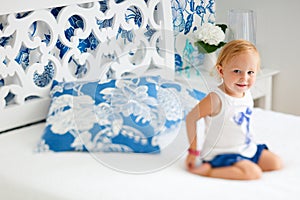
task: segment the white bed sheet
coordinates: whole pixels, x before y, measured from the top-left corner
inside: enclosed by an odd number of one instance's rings
[[[0,200],[23,199],[63,200],[70,199],[108,200],[133,199],[190,199],[250,199],[298,199],[300,194],[298,190],[300,183],[300,157],[298,153],[300,149],[300,117],[258,109],[254,110],[254,128],[260,141],[267,141],[269,148],[283,158],[285,168],[279,171],[264,173],[260,180],[250,181],[234,181],[208,178],[194,175],[187,172],[184,167],[184,155],[169,166],[151,173],[141,174],[131,174],[117,171],[103,165],[89,153],[68,152],[64,153],[34,153],[33,151],[42,133],[44,127],[43,123],[5,133],[0,135]],[[165,156],[161,155],[125,154],[104,154],[115,158],[126,157],[130,160],[135,158],[137,162],[145,161],[151,164],[148,157],[155,156]]]

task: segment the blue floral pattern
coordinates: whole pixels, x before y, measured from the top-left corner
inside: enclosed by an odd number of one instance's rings
[[[44,134],[38,146],[39,151],[49,150],[52,151],[90,151],[119,152],[152,153],[158,153],[165,144],[157,142],[160,136],[166,134],[177,134],[182,121],[189,110],[200,100],[206,95],[202,92],[188,88],[176,82],[162,79],[158,76],[150,76],[130,79],[112,80],[105,82],[69,82],[59,83],[54,81],[51,92],[52,100],[48,115]]]
[[[171,0],[172,5],[173,25],[175,37],[175,67],[176,71],[184,69],[202,62],[203,56],[196,53],[196,51],[188,40],[183,41],[183,43],[178,39],[181,34],[186,35],[200,26],[204,22],[208,21],[214,23],[214,0]],[[32,64],[40,62],[37,51],[37,49],[32,49],[22,46],[18,54],[14,59],[24,70],[28,70]],[[35,84],[40,87],[49,86],[52,82],[55,75],[55,65],[50,60],[47,64],[46,62],[42,73],[34,73],[33,78]],[[81,53],[94,51],[101,45],[92,32],[88,37],[79,41],[78,49]],[[33,22],[28,31],[28,36],[33,39],[36,37],[40,38],[47,46],[51,40],[51,34],[47,30],[39,31],[39,22]],[[84,23],[80,16],[74,15],[69,20],[64,31],[67,38],[69,41],[74,35],[75,29],[79,28],[84,29]],[[138,29],[143,22],[142,15],[138,8],[133,6],[128,9],[126,15],[124,16],[126,20],[134,23]],[[72,57],[69,61],[70,65],[74,67],[74,77],[81,78],[86,74],[88,69],[86,64],[80,64],[77,60]],[[134,36],[134,32],[123,30],[121,26],[115,39],[120,39],[124,41],[124,43],[133,41]],[[56,57],[63,58],[69,50],[58,38],[56,45],[56,49],[51,54]],[[98,29],[106,28],[112,26],[114,19],[113,17],[110,19],[97,21]],[[144,35],[150,42],[152,35],[157,31],[147,24]],[[4,47],[13,42],[13,36],[8,37],[0,37],[0,46]],[[100,8],[99,12],[105,12],[108,8],[108,1],[99,1]],[[5,17],[1,19],[0,26],[0,30],[4,30],[7,25],[7,20]],[[51,8],[51,13],[56,17],[58,16],[62,8]],[[20,19],[30,15],[30,12],[25,12],[16,14],[16,18]],[[7,103],[14,99],[14,94],[9,93],[5,99]],[[6,84],[7,82],[4,78],[0,77],[0,87]],[[116,55],[109,54],[105,57],[112,60],[116,59]],[[134,56],[135,52],[131,51],[129,55]],[[124,0],[115,0],[116,4]],[[7,64],[5,58],[2,63]]]
[[[251,143],[250,126],[250,119],[252,112],[251,108],[247,108],[245,112],[240,112],[236,114],[233,118],[234,122],[238,125],[240,126],[244,126],[246,127],[246,131],[245,144],[249,145]]]
[[[36,49],[31,49],[23,45],[15,59],[16,62],[25,70],[35,63],[40,63],[39,59],[36,58],[38,54]],[[50,84],[53,80],[56,71],[54,63],[48,62],[44,69],[42,74],[36,73],[32,77],[36,85],[40,87],[44,87]],[[70,42],[76,29],[84,29],[84,23],[81,17],[77,15],[72,15],[69,19],[64,32],[66,37]],[[100,44],[99,40],[91,33],[87,38],[79,40],[78,49],[81,53],[92,52],[96,50]],[[42,42],[48,45],[51,39],[51,32],[44,29],[42,34],[39,30],[39,22],[33,22],[28,31],[28,34],[30,38],[40,37]],[[134,6],[127,9],[127,13],[124,17],[127,22],[132,21],[138,29],[141,25],[143,18],[141,13],[137,7]],[[72,56],[69,61],[70,64],[73,68],[73,75],[77,78],[82,78],[87,72],[88,68],[86,64],[80,64]],[[56,57],[63,58],[69,50],[69,49],[59,38],[56,43],[56,49],[51,53]],[[133,42],[134,34],[132,31],[123,30],[121,26],[115,39],[120,39],[124,41],[124,43],[129,42]],[[97,20],[97,24],[100,29],[111,27],[115,18],[103,20]],[[14,40],[11,35],[10,37],[0,37],[0,46],[4,47]],[[146,25],[145,36],[149,41],[156,30],[154,30],[150,25]],[[100,8],[99,12],[105,12],[108,8],[108,0],[103,1],[99,1]],[[63,7],[51,8],[52,14],[56,19]],[[4,17],[0,22],[0,30],[2,31],[7,25],[7,19]],[[16,16],[19,19],[29,16],[28,15],[32,12],[26,12],[22,13],[17,13]],[[108,54],[110,55],[105,55],[107,59],[116,60],[116,55]],[[6,98],[6,100],[12,100],[14,96],[13,94],[9,94],[10,98]],[[0,77],[1,82],[5,85],[5,80]],[[129,52],[130,56],[134,56],[135,52]],[[120,3],[125,0],[116,0],[116,3]]]
[[[172,8],[173,23],[173,27],[175,39],[175,70],[178,71],[190,68],[198,65],[203,63],[204,55],[199,54],[196,47],[195,49],[186,36],[190,33],[196,30],[201,27],[204,22],[215,23],[215,6],[214,0],[171,0]]]

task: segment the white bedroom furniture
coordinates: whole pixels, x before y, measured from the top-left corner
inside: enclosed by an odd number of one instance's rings
[[[43,123],[5,133],[0,135],[0,199],[15,200],[23,199],[28,200],[65,200],[69,199],[76,200],[88,199],[93,200],[110,200],[129,199],[136,200],[171,199],[177,200],[188,199],[192,200],[201,199],[208,199],[217,200],[221,199],[244,200],[261,200],[270,199],[274,200],[295,199],[299,196],[300,174],[299,168],[300,164],[298,153],[300,151],[299,142],[300,117],[255,108],[253,115],[254,128],[259,141],[267,142],[268,146],[283,159],[284,167],[281,171],[265,172],[260,180],[250,181],[233,181],[201,177],[188,173],[185,169],[185,152],[179,155],[176,160],[151,172],[135,174],[119,170],[133,166],[137,168],[157,166],[160,157],[162,163],[170,156],[164,153],[155,155],[143,154],[103,154],[99,156],[88,153],[71,152],[53,153],[34,153],[34,148],[41,136],[41,130],[45,127]],[[182,132],[182,145],[186,144],[185,132]],[[156,157],[156,162],[152,162]]]
[[[276,76],[279,72],[280,74],[279,70],[276,70],[267,68],[263,68],[261,72],[257,77],[256,83],[252,89],[251,91],[257,107],[260,107],[268,110],[272,109],[272,96],[273,86],[274,76]]]
[[[49,1],[45,0],[27,0],[26,3],[22,2],[20,2],[17,0],[9,0],[11,1],[6,1],[5,3],[1,5],[0,11],[0,15],[3,15],[13,13],[18,13],[41,9],[57,7],[69,5],[77,3],[78,4],[92,2],[91,0],[53,0]]]
[[[0,36],[4,43],[0,47],[0,80],[3,84],[0,88],[0,110],[4,115],[0,115],[0,120],[5,126],[1,126],[0,131],[42,120],[46,117],[49,104],[49,92],[52,80],[64,81],[105,79],[109,76],[119,78],[129,73],[134,74],[159,74],[164,77],[173,78],[175,73],[174,66],[174,42],[172,32],[173,27],[172,23],[171,2],[158,0],[142,1],[127,0],[123,1],[87,1],[79,0],[77,5],[75,1],[39,1],[34,0],[22,4],[16,1],[11,1],[1,9],[1,25]],[[69,5],[62,7],[55,6]],[[19,11],[27,11],[22,13]]]

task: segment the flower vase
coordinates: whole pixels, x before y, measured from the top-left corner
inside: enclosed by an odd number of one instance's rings
[[[214,67],[215,67],[217,60],[217,56],[216,52],[211,52],[213,53],[209,53],[205,54],[204,61],[203,59],[203,64],[199,65],[199,67],[198,67],[201,73],[201,71],[211,72]]]

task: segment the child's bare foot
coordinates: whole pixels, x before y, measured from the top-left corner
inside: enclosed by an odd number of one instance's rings
[[[201,164],[201,166],[190,169],[189,170],[190,172],[196,174],[204,176],[208,176],[211,169],[211,165],[208,163],[205,163]]]

